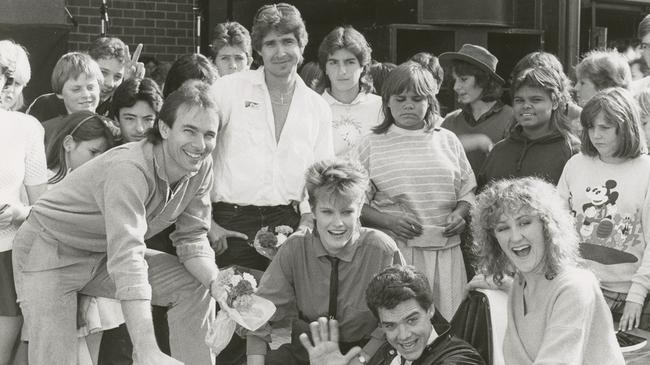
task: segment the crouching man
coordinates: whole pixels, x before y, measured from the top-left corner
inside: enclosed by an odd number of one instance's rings
[[[18,300],[24,314],[29,342],[29,364],[76,364],[77,293],[119,299],[132,342],[134,364],[214,364],[211,352],[203,341],[214,314],[213,287],[218,271],[207,237],[210,221],[210,197],[213,175],[211,153],[214,149],[219,125],[218,110],[208,91],[207,85],[197,81],[186,84],[167,98],[160,112],[160,118],[145,140],[116,147],[75,170],[40,198],[14,240],[13,261]],[[151,317],[151,303],[169,307],[168,317],[172,358],[162,353],[156,344]],[[144,240],[174,223],[177,230],[170,236],[179,257],[147,249]]]
[[[425,276],[410,266],[393,266],[383,270],[371,281],[366,291],[366,300],[369,308],[379,320],[379,324],[386,336],[386,341],[367,363],[371,365],[441,365],[448,364],[481,365],[485,362],[472,346],[450,334],[450,326],[442,316],[436,313],[433,303],[431,288]],[[361,353],[361,349],[357,347],[352,349],[345,355],[341,354],[338,344],[338,323],[334,319],[319,318],[319,320],[311,323],[310,328],[313,345],[306,333],[301,335],[300,340],[309,353],[311,365],[346,365]]]

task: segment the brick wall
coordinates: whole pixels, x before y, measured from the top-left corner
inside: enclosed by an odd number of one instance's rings
[[[129,46],[132,53],[138,43],[144,43],[142,55],[153,55],[161,61],[173,61],[180,55],[194,52],[193,23],[193,0],[107,0],[109,19],[108,35],[120,38]],[[101,5],[101,0],[65,0],[65,4],[78,23],[77,27],[73,28],[69,36],[69,50],[87,50],[90,42],[100,34],[101,30],[99,9]]]

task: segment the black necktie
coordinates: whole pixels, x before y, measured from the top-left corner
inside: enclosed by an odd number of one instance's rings
[[[340,260],[336,257],[331,256],[327,256],[327,258],[331,264],[330,286],[329,299],[329,305],[328,310],[329,318],[336,318],[337,307],[338,285],[338,265]]]

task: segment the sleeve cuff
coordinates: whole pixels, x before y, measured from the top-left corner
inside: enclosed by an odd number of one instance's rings
[[[115,296],[117,300],[151,300],[152,295],[152,291],[151,286],[147,283],[143,283],[145,284],[140,284],[121,287],[118,286]]]
[[[640,284],[633,282],[627,295],[626,300],[632,302],[642,305],[644,304],[647,293],[647,289]]]
[[[176,246],[176,251],[179,258],[180,263],[183,263],[188,260],[194,258],[199,257],[203,257],[210,258],[213,260],[215,259],[215,255],[214,251],[210,246],[207,240],[203,241],[188,243],[184,243]]]

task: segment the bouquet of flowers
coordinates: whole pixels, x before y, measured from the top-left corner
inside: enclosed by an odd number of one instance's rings
[[[291,227],[285,225],[275,226],[275,230],[271,231],[268,226],[262,227],[256,234],[253,245],[257,252],[266,257],[272,260],[277,253],[279,248],[294,231]]]
[[[217,280],[217,287],[222,289],[217,300],[221,308],[207,333],[205,341],[215,354],[219,354],[229,342],[235,330],[236,323],[250,331],[255,331],[270,319],[276,309],[273,303],[254,294],[257,289],[257,280],[249,273],[231,267],[220,271]]]

